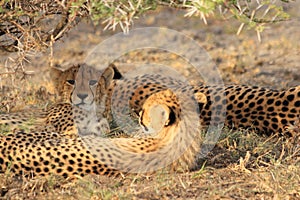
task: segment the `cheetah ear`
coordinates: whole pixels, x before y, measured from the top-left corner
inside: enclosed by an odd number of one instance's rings
[[[70,73],[74,75],[74,79],[76,75],[81,65],[82,64],[77,64],[79,65],[73,65],[67,69],[66,70],[62,69],[63,68],[59,65],[54,66],[56,67],[51,67],[50,70],[50,75],[53,80],[58,80],[63,75],[61,74],[66,74]]]
[[[122,79],[123,77],[119,70],[117,68],[112,62],[109,66],[110,67],[113,69],[114,73],[113,79]]]
[[[112,80],[116,78],[114,78],[115,76],[118,80],[120,75],[122,77],[120,73],[115,66],[116,65],[110,64],[104,71],[101,76],[99,82],[102,89],[107,90],[111,84]],[[116,74],[115,72],[116,70]]]
[[[60,82],[62,78],[62,74],[64,73],[64,70],[58,67],[58,65],[55,67],[51,67],[50,70],[50,76],[52,80],[52,82],[56,91],[57,94],[58,92],[58,94],[62,92],[63,88],[62,84]]]
[[[59,78],[64,71],[65,70],[61,69],[60,65],[56,65],[55,67],[51,67],[50,70],[50,75],[51,79],[55,80],[59,79]]]
[[[207,103],[207,98],[205,94],[201,92],[198,92],[194,94],[194,96],[199,106],[199,107],[200,112]]]

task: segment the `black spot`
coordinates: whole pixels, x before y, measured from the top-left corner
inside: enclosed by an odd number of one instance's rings
[[[67,179],[68,175],[67,173],[63,173],[62,175],[65,179],[66,177]]]
[[[50,168],[46,167],[42,170],[47,173],[48,171],[49,173],[49,169]]]
[[[237,110],[234,112],[236,115],[241,113],[241,110]]]
[[[290,89],[289,88],[289,92],[293,92],[297,89],[295,87]]]
[[[293,107],[290,111],[290,113],[297,113],[297,110],[294,108]]]
[[[215,99],[216,102],[220,100],[222,98],[220,96],[216,96]]]
[[[272,128],[276,130],[277,128],[278,130],[278,125],[276,124],[272,124]]]
[[[91,161],[87,160],[84,162],[88,165],[92,164],[91,163]]]
[[[266,98],[267,97],[273,96],[271,95],[274,93],[270,92],[266,94]]]
[[[288,118],[295,118],[295,115],[293,114],[288,114]]]
[[[258,104],[259,104],[263,103],[264,99],[262,98],[258,100],[257,103]]]
[[[227,110],[232,110],[233,109],[233,105],[231,104],[230,103],[227,107]]]
[[[263,110],[263,107],[262,106],[258,106],[257,109],[257,111],[259,111]]]
[[[199,111],[203,110],[204,104],[202,103],[198,103]],[[204,113],[203,115],[205,115]],[[204,110],[204,112],[205,112],[205,111]]]
[[[274,101],[274,99],[268,99],[267,102],[268,105],[271,105]]]
[[[246,123],[247,122],[247,118],[242,118],[241,121],[241,123]]]
[[[300,96],[300,90],[297,95],[299,98]]]
[[[279,113],[279,115],[281,118],[285,118],[287,116],[283,113]]]
[[[289,105],[289,101],[285,100],[284,99],[283,104],[284,106],[288,106]]]
[[[217,110],[221,110],[222,109],[222,105],[217,105],[216,108]]]
[[[232,101],[235,99],[235,95],[233,95],[229,97],[229,100]]]
[[[34,166],[38,166],[40,164],[36,161],[34,161],[33,164]]]
[[[253,96],[255,95],[251,94],[246,98],[249,100],[253,99],[255,97]]]
[[[285,96],[285,91],[281,93],[279,97],[279,98],[283,98],[284,94]]]
[[[276,106],[280,106],[281,105],[281,101],[279,100],[278,99],[275,103]]]
[[[238,98],[240,100],[244,99],[245,96],[247,92],[245,92],[241,94]]]
[[[243,101],[242,103],[241,101],[237,106],[239,107],[237,108],[242,108],[244,105]]]
[[[270,107],[266,110],[269,112],[273,112],[274,111],[274,107]]]
[[[254,101],[253,103],[252,101],[249,105],[249,107],[254,107],[255,105]]]
[[[70,173],[71,172],[73,171],[73,168],[70,166],[68,166],[67,169]]]
[[[240,119],[244,117],[242,116],[244,115],[240,114],[236,116],[236,119]]]
[[[292,94],[291,94],[287,96],[287,98],[289,101],[293,101],[295,96]]]
[[[226,105],[227,102],[226,99],[223,99],[222,102],[223,105]]]
[[[235,90],[237,91],[241,91],[242,87],[241,89],[240,87]]]
[[[287,112],[289,110],[288,107],[282,107],[282,111],[285,112]]]
[[[46,160],[42,163],[45,165],[48,165],[49,163],[50,162]]]
[[[41,168],[38,167],[35,169],[36,173],[40,173],[41,172]]]
[[[264,126],[269,126],[269,122],[266,120],[263,122]]]
[[[134,103],[135,105],[139,105],[140,101],[139,100],[135,100]]]
[[[294,105],[296,107],[300,107],[300,101],[296,101]]]
[[[287,120],[286,119],[282,119],[281,122],[283,125],[287,124]]]

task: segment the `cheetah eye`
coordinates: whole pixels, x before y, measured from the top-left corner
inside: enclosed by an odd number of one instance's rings
[[[97,80],[90,80],[89,83],[90,86],[93,86],[97,84],[98,83]]]
[[[75,83],[75,80],[74,80],[70,79],[72,80],[67,80],[68,83],[72,85],[76,84]]]

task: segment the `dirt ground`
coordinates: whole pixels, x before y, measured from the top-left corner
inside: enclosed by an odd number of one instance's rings
[[[300,146],[299,135],[294,138],[269,138],[265,136],[259,136],[254,133],[233,132],[229,130],[224,133],[212,152],[204,159],[199,160],[199,168],[189,173],[177,173],[159,172],[149,175],[131,175],[115,178],[91,176],[76,180],[64,180],[58,177],[25,179],[21,180],[12,178],[8,175],[0,174],[0,199],[300,199]],[[182,32],[193,39],[206,50],[218,69],[225,83],[255,85],[279,89],[300,85],[300,25],[299,2],[295,2],[286,7],[291,16],[291,21],[270,25],[262,34],[262,42],[258,41],[256,32],[252,30],[244,30],[238,37],[235,33],[240,25],[235,20],[209,19],[207,26],[198,18],[183,18],[184,12],[173,9],[161,9],[149,13],[134,22],[133,28],[154,27],[164,27]],[[24,80],[17,80],[9,76],[0,76],[0,113],[27,108],[47,106],[55,101],[54,89],[50,81],[48,72],[50,64],[67,67],[71,64],[84,61],[89,53],[96,45],[120,31],[103,31],[103,26],[95,27],[88,22],[82,22],[53,47],[53,57],[49,57],[50,49],[45,53],[32,56],[25,70],[34,71],[34,76],[29,76]],[[115,62],[122,72],[130,71],[131,67],[143,64],[155,63],[171,66],[194,82],[201,82],[195,78],[193,68],[178,56],[171,56],[167,52],[148,50],[130,52],[119,58]],[[0,63],[0,72],[5,71],[5,63],[8,57],[15,57],[16,55],[1,52]]]

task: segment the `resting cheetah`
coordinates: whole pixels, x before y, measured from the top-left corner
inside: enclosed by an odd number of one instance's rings
[[[107,89],[108,90],[113,79],[118,78],[120,75],[119,71],[112,65],[101,72],[90,67],[85,64],[78,64],[64,71],[57,68],[51,68],[51,77],[56,81],[53,81],[59,97],[59,102],[44,110],[26,111],[0,115],[0,124],[9,130],[17,129],[16,130],[25,128],[30,130],[50,132],[55,132],[66,135],[72,135],[77,134],[77,128],[82,132],[92,132],[96,133],[103,132],[109,132],[109,125],[104,123],[100,118],[102,118],[102,113],[104,113]],[[97,100],[97,110],[95,110],[96,106],[94,100]]]
[[[203,93],[207,98],[207,103],[200,113],[199,117],[202,121],[203,128],[211,125],[215,126],[223,122],[227,127],[235,129],[239,128],[252,129],[265,134],[281,133],[285,135],[291,135],[293,132],[292,127],[299,121],[300,115],[300,86],[293,87],[286,90],[280,91],[253,86],[237,85],[229,85],[195,86],[185,85],[181,81],[173,80],[158,74],[148,74],[129,79],[125,78],[117,82],[116,86],[118,86],[117,91],[113,93],[112,98],[113,99],[111,108],[116,112],[115,116],[121,121],[128,113],[132,112],[136,114],[140,113],[143,104],[148,97],[160,91],[170,88],[178,88],[187,95],[194,96],[198,93]],[[118,105],[127,105],[129,100],[129,109],[125,111],[125,115],[119,115],[123,112],[123,107]]]
[[[195,130],[195,125],[188,122],[198,121],[198,113],[193,110],[181,110],[179,106],[188,107],[191,102],[187,101],[181,102],[175,94],[169,90],[165,90],[152,95],[145,102],[142,109],[143,114],[141,120],[144,127],[156,126],[154,122],[157,117],[160,117],[161,113],[155,111],[163,111],[163,117],[165,121],[164,126],[157,130],[156,136],[151,136],[144,138],[117,138],[111,139],[107,138],[95,137],[93,134],[75,138],[66,138],[56,133],[35,132],[29,133],[21,131],[14,134],[0,135],[0,148],[1,152],[0,161],[0,171],[9,171],[17,174],[28,175],[32,174],[41,175],[57,174],[66,177],[71,177],[77,175],[83,176],[89,173],[108,175],[113,175],[120,171],[136,173],[153,171],[168,166],[175,170],[179,168],[186,170],[192,168],[195,164],[195,159],[201,143],[200,133],[199,135],[200,128]],[[206,99],[203,94],[203,102],[198,102],[205,105]],[[189,131],[193,127],[195,131]]]

